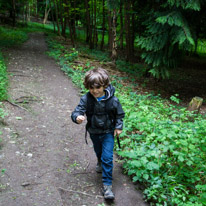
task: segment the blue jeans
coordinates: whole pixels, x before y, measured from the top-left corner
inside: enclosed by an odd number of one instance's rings
[[[95,152],[98,159],[102,161],[102,181],[104,185],[112,185],[112,180],[113,162],[113,157],[114,139],[114,133],[108,133],[104,134],[90,134],[90,137],[93,143],[94,149]]]

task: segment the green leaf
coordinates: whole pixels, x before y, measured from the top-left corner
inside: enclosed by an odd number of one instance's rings
[[[147,165],[147,169],[152,170],[159,170],[159,165],[154,162],[149,162]]]
[[[146,181],[147,180],[149,179],[149,175],[148,174],[144,174],[143,177]]]

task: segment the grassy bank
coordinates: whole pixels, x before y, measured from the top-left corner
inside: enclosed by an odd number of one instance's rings
[[[10,27],[6,26],[0,26],[0,101],[7,99],[8,76],[6,66],[5,59],[4,59],[2,51],[7,48],[21,45],[23,43],[28,39],[28,33],[35,32],[53,33],[52,32],[53,27],[49,25],[45,25],[37,23],[28,23],[28,25],[23,25],[19,24],[19,27],[15,28]]]

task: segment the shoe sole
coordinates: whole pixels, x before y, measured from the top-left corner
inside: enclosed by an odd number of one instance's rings
[[[107,200],[114,200],[116,198],[112,196],[105,197],[104,195],[104,199]]]
[[[105,196],[103,191],[102,190],[102,195],[103,195],[105,200],[114,200],[115,198],[115,196]]]

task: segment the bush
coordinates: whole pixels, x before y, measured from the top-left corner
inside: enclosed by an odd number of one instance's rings
[[[119,96],[126,113],[125,124],[125,128],[122,135],[123,139],[122,144],[124,149],[117,153],[124,158],[124,167],[128,174],[131,175],[134,182],[138,181],[145,184],[146,188],[144,192],[147,199],[159,205],[205,205],[206,183],[205,175],[206,167],[206,120],[201,116],[189,113],[185,108],[178,108],[159,98],[161,97],[149,95],[143,96],[132,92],[123,94],[121,87],[121,96]],[[176,100],[173,96],[171,99]]]

